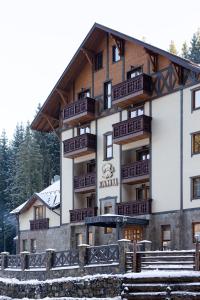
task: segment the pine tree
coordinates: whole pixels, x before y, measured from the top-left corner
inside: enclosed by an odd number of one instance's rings
[[[200,30],[199,28],[195,34],[194,32],[192,39],[190,43],[191,45],[189,51],[190,49],[189,58],[190,60],[198,64],[200,64]]]
[[[18,152],[16,158],[16,173],[13,179],[13,185],[11,191],[11,205],[13,208],[19,205],[25,201],[35,192],[41,191],[42,187],[42,156],[40,153],[40,149],[32,133],[28,124],[26,128],[25,136],[24,137],[24,141],[20,144]]]
[[[185,41],[182,46],[182,52],[181,56],[186,59],[189,59],[189,49],[186,41]]]
[[[173,54],[176,55],[178,55],[178,52],[176,48],[175,44],[173,40],[172,39],[169,46],[169,50],[168,51]]]

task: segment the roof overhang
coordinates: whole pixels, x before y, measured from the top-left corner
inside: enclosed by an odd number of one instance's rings
[[[115,215],[109,216],[111,215],[105,216],[107,215],[100,215],[102,216],[88,217],[85,220],[85,224],[90,226],[109,227],[116,228],[119,224],[119,226],[128,225],[148,225],[149,221],[150,220],[136,218],[127,216]]]
[[[62,97],[59,96],[60,90],[64,92],[68,90],[70,85],[74,80],[81,69],[87,61],[86,57],[83,50],[86,49],[93,50],[94,52],[98,41],[106,34],[137,44],[149,51],[166,57],[173,63],[192,71],[200,74],[200,67],[196,64],[159,48],[153,46],[144,42],[102,25],[95,23],[80,46],[51,92],[33,121],[31,125],[31,129],[47,132],[51,131],[59,127],[59,119],[60,109],[62,101]]]

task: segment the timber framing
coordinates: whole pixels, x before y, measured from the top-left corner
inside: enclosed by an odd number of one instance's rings
[[[166,51],[129,36],[122,33],[96,23],[95,23],[82,43],[72,59],[58,81],[43,105],[40,111],[32,122],[31,127],[33,129],[47,132],[59,127],[59,122],[44,122],[43,117],[41,113],[45,113],[46,115],[54,117],[55,119],[59,119],[60,115],[60,109],[68,103],[68,99],[65,91],[66,91],[70,88],[87,60],[93,69],[95,49],[95,41],[99,40],[107,35],[112,37],[115,41],[116,45],[120,51],[120,55],[124,55],[124,44],[127,42],[141,46],[149,55],[149,59],[152,65],[154,81],[153,86],[154,90],[151,98],[160,97],[169,93],[176,91],[181,88],[184,88],[196,83],[200,82],[200,67],[188,60],[184,59]],[[159,55],[164,57],[170,61],[173,67],[169,65],[169,69],[158,70],[158,57]]]

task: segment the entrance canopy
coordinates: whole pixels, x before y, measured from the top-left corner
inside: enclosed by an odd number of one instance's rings
[[[115,228],[117,227],[121,227],[125,225],[147,225],[149,222],[149,220],[136,218],[127,216],[117,215],[105,214],[107,215],[103,215],[92,217],[87,217],[85,220],[85,224],[89,226],[109,227]]]

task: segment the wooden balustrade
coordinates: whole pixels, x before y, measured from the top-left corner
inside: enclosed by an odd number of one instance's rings
[[[151,117],[145,115],[141,115],[133,118],[128,118],[130,119],[114,124],[113,125],[113,142],[117,144],[123,144],[142,139],[149,137],[151,132]]]
[[[39,230],[48,229],[49,227],[49,219],[47,218],[42,218],[44,219],[30,220],[30,230]]]
[[[135,77],[122,82],[112,87],[112,100],[113,104],[115,104],[121,107],[128,106],[128,105],[133,104],[139,100],[149,98],[147,97],[151,95],[152,89],[152,80],[150,76],[146,74],[143,73]]]
[[[75,192],[85,192],[91,190],[95,190],[96,180],[96,173],[89,173],[83,176],[75,176],[74,179],[74,188]]]
[[[63,114],[63,122],[71,125],[75,125],[79,123],[86,122],[90,121],[95,119],[95,100],[92,98],[86,97],[88,98],[81,99],[72,103],[68,104],[64,109]]]
[[[138,215],[151,214],[152,212],[152,199],[147,199],[149,200],[133,201],[131,202],[117,203],[117,209],[116,213],[119,215],[131,216]]]
[[[70,210],[70,222],[82,222],[84,221],[86,217],[90,217],[97,216],[97,209],[99,208],[95,207],[93,208],[84,208],[80,209]]]
[[[91,134],[89,133],[85,133],[85,134],[77,136],[73,138],[68,139],[63,142],[64,148],[64,157],[70,158],[74,158],[80,156],[95,152],[96,150],[96,135]]]
[[[148,160],[137,161],[133,163],[126,165],[122,166],[121,172],[122,180],[123,183],[135,183],[144,182],[149,180],[149,172],[150,160],[146,159]]]

